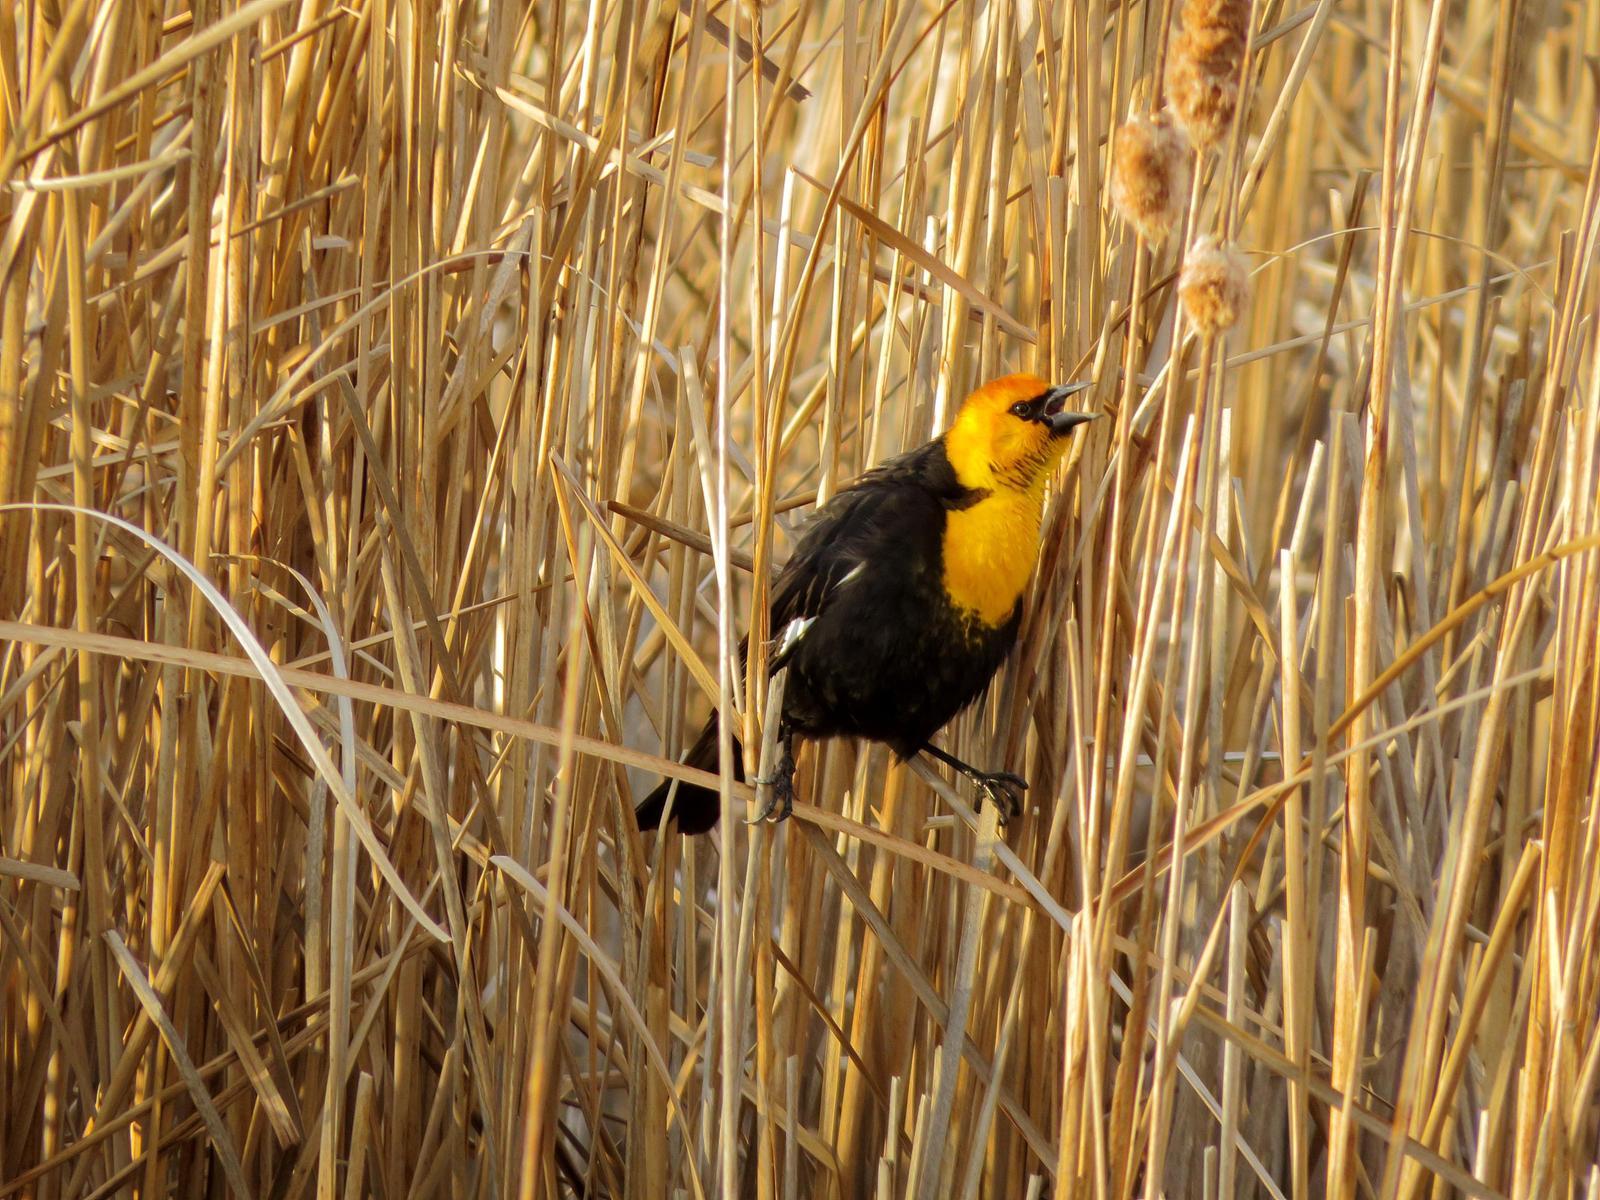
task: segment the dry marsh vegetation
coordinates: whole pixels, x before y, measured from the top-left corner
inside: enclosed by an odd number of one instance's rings
[[[1031,0],[469,4],[20,0],[0,20],[0,1196],[522,1197],[1571,1196],[1600,1194],[1600,515],[1596,0],[1051,4]],[[805,751],[795,819],[688,842],[639,837],[628,809],[719,702],[759,730],[768,683],[727,666],[805,512],[863,468],[940,430],[967,388],[1012,368],[1098,381],[1084,401],[1103,411],[1057,477],[1019,650],[985,703],[946,734],[963,758],[1027,775],[1029,810],[1002,833],[941,775],[841,743]],[[1204,152],[1151,192],[1147,245],[1111,206],[1114,131],[1172,89]]]

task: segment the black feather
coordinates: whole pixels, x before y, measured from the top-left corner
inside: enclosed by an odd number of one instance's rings
[[[946,513],[972,506],[988,494],[959,484],[941,438],[864,474],[817,513],[774,584],[768,625],[776,639],[796,619],[811,622],[771,665],[788,667],[782,717],[784,733],[816,738],[855,736],[886,743],[903,759],[917,753],[937,731],[980,696],[1016,640],[1021,601],[1004,622],[993,627],[954,607],[944,589],[942,548]],[[700,833],[712,828],[721,813],[716,792],[679,784],[672,818],[682,833]],[[716,767],[715,715],[683,761],[706,770]],[[637,808],[641,829],[661,823],[670,784],[664,781]]]

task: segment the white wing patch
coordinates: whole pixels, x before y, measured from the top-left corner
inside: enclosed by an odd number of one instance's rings
[[[816,620],[819,614],[792,618],[782,629],[773,641],[771,662],[774,666],[784,664]],[[833,583],[819,599],[818,609],[826,607],[831,597],[847,584],[864,574],[868,565],[867,560],[860,560]]]
[[[788,656],[815,621],[816,617],[794,618],[784,627],[778,639],[774,657],[780,659]]]

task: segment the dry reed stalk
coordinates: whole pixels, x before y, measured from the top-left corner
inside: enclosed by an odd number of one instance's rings
[[[0,1196],[1005,1196],[1592,1195],[1600,1124],[1600,653],[1600,347],[1595,338],[1600,151],[1584,65],[1600,6],[1394,0],[1385,5],[1104,4],[412,5],[265,0],[188,7],[25,1],[0,13]],[[938,772],[839,744],[803,749],[794,820],[776,830],[742,825],[750,788],[673,762],[712,703],[740,726],[753,771],[772,732],[760,613],[804,512],[875,461],[937,433],[973,383],[1015,368],[1094,379],[1104,409],[1057,480],[1018,652],[989,698],[945,734],[952,751],[1029,777],[1029,812],[1000,836]],[[1124,130],[1168,102],[1202,151],[1135,237]],[[628,809],[660,772],[723,788],[729,817],[708,840],[641,839]],[[1207,234],[1249,256],[1249,303],[1195,307],[1196,243]],[[747,628],[757,649],[745,679],[728,652]]]

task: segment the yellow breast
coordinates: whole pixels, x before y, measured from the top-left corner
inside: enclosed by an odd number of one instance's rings
[[[952,603],[991,627],[1005,623],[1028,584],[1036,562],[1043,496],[1042,487],[1025,491],[998,490],[968,508],[947,513],[943,541],[943,577],[945,590]]]

